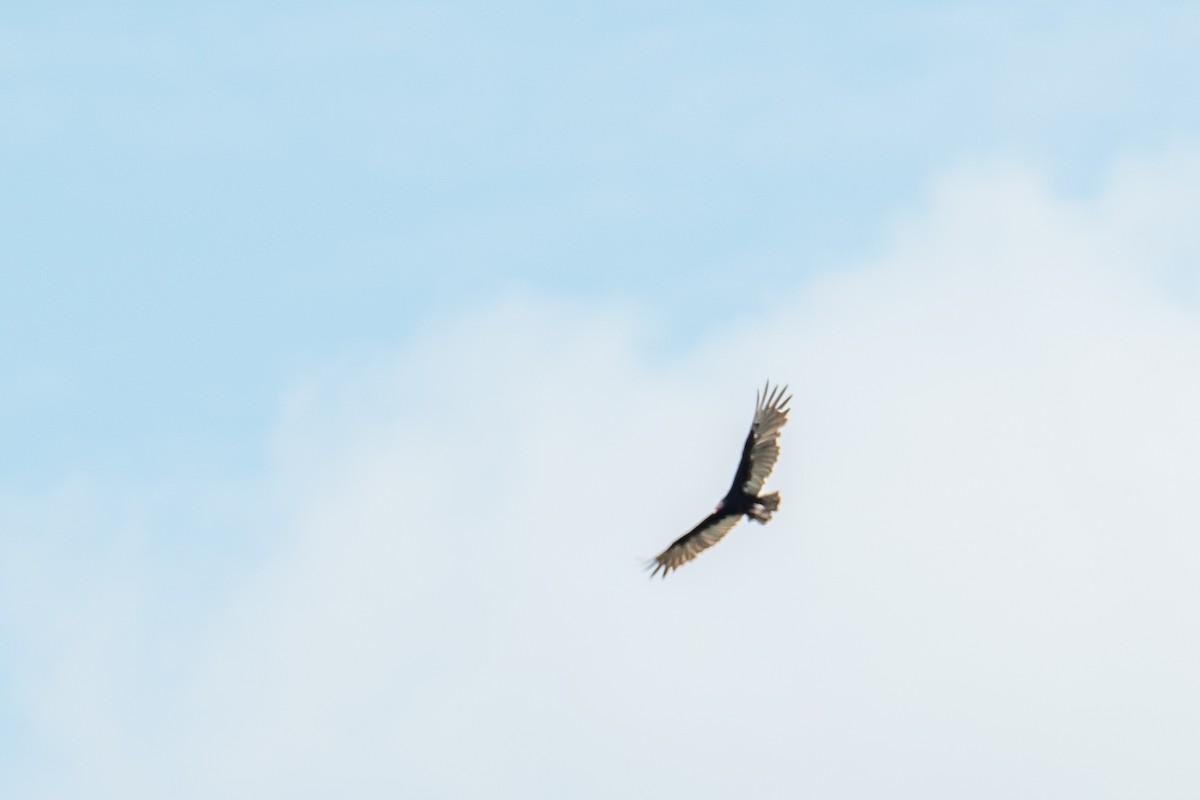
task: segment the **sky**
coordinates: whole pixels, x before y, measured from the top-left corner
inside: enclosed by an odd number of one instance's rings
[[[0,22],[0,730],[0,796],[16,798],[595,797],[1196,797],[1200,784],[1192,743],[1200,739],[1200,498],[1200,240],[1191,211],[1200,205],[1200,12],[1186,4],[1055,3],[313,3],[21,4]],[[784,497],[770,526],[746,524],[665,581],[647,581],[641,565],[711,510],[732,476],[757,389],[767,378],[792,385],[794,408],[770,488]]]

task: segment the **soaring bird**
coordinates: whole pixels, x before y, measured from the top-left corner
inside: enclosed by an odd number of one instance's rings
[[[787,422],[788,404],[792,398],[785,395],[787,386],[771,388],[768,380],[763,390],[756,394],[756,409],[752,424],[744,445],[740,462],[730,489],[712,513],[691,530],[679,538],[647,565],[653,567],[651,578],[661,571],[664,578],[669,572],[694,559],[698,554],[721,540],[739,521],[743,515],[765,525],[780,506],[779,492],[759,496],[763,484],[772,471],[779,455],[778,439],[782,428]]]

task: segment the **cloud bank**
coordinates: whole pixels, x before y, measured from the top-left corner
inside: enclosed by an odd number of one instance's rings
[[[880,257],[789,288],[729,275],[728,303],[769,300],[758,318],[721,329],[680,355],[646,355],[652,314],[515,297],[431,329],[390,358],[332,365],[288,394],[271,441],[272,471],[238,490],[183,489],[157,505],[103,500],[95,489],[66,487],[54,497],[5,500],[3,638],[9,691],[0,708],[19,724],[21,746],[0,779],[18,797],[514,797],[547,796],[831,797],[1194,796],[1200,785],[1191,746],[1200,736],[1197,458],[1200,454],[1200,325],[1193,293],[1198,237],[1182,209],[1196,207],[1200,159],[1183,150],[1119,166],[1095,198],[1064,198],[1017,164],[965,164],[933,184],[924,208],[898,220]],[[745,525],[667,581],[646,581],[639,564],[697,521],[726,490],[757,387],[766,377],[791,383],[797,397],[775,477],[784,507],[769,527]],[[260,544],[212,585],[185,578],[193,551],[163,553],[165,511],[181,495],[195,508],[226,503],[220,516]],[[77,550],[81,531],[97,539],[97,518],[107,521],[94,551]]]

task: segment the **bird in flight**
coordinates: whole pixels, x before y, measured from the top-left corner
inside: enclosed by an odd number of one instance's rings
[[[740,462],[731,487],[712,513],[691,530],[679,538],[647,565],[653,577],[661,571],[664,578],[671,571],[692,560],[701,552],[717,543],[736,525],[743,515],[762,524],[768,522],[779,507],[780,497],[778,492],[759,496],[763,484],[772,471],[780,453],[778,440],[782,427],[786,425],[790,395],[785,396],[787,386],[771,388],[768,380],[763,390],[756,395],[756,409],[751,428],[744,445]]]

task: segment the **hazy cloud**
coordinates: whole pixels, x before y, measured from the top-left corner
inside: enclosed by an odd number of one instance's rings
[[[262,543],[183,623],[155,612],[162,574],[182,569],[180,557],[153,551],[154,504],[142,519],[113,501],[81,500],[68,518],[60,496],[8,503],[0,551],[5,566],[4,645],[19,694],[5,702],[36,734],[27,765],[9,764],[3,781],[31,796],[155,797],[530,796],[848,797],[1193,796],[1200,784],[1190,744],[1200,738],[1200,647],[1192,611],[1200,602],[1196,459],[1200,452],[1200,318],[1164,274],[1185,270],[1197,242],[1189,220],[1171,211],[1190,191],[1194,158],[1184,151],[1156,163],[1124,164],[1096,200],[1067,200],[1014,164],[968,164],[934,183],[925,208],[897,222],[879,259],[786,290],[730,275],[729,302],[768,294],[765,312],[669,358],[647,356],[638,314],[520,296],[444,324],[389,358],[333,365],[285,398],[272,442],[271,469],[242,494],[241,527]],[[710,509],[731,476],[755,388],[766,377],[791,382],[797,396],[774,485],[784,493],[781,513],[767,528],[747,525],[666,581],[646,581],[639,565]],[[72,552],[83,530],[102,552]]]

